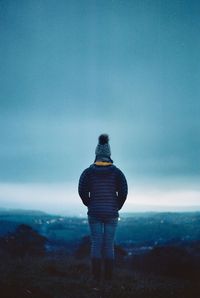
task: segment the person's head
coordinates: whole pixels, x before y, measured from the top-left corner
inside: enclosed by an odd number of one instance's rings
[[[113,160],[111,158],[111,152],[109,142],[109,135],[107,134],[101,134],[98,139],[98,143],[96,148],[95,153],[96,156],[95,161],[113,162]]]

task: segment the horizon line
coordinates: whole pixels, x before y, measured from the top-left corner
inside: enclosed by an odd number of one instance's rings
[[[200,212],[200,206],[183,206],[185,207],[180,206],[176,206],[176,208],[173,207],[175,206],[167,206],[172,208],[170,208],[165,209],[162,205],[162,208],[158,209],[150,209],[146,210],[138,209],[129,211],[125,210],[126,211],[121,211],[119,217],[124,214],[128,214],[147,213],[193,213]],[[69,213],[63,212],[53,212],[45,210],[40,209],[20,208],[0,207],[0,212],[26,212],[43,213],[47,215],[63,216],[67,216],[84,217],[84,214],[87,218],[87,213],[79,212],[67,212]],[[158,208],[161,206],[155,206]]]

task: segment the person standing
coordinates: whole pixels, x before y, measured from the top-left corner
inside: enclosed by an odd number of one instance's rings
[[[109,136],[106,134],[101,134],[98,140],[98,144],[95,151],[95,160],[93,164],[82,172],[79,181],[78,189],[79,195],[82,200],[83,204],[87,206],[88,210],[88,220],[91,236],[91,250],[92,272],[94,280],[99,281],[101,280],[102,264],[104,260],[104,276],[105,280],[112,280],[114,261],[114,241],[116,229],[118,223],[119,211],[122,207],[127,197],[128,188],[126,179],[122,171],[113,164],[109,142]]]

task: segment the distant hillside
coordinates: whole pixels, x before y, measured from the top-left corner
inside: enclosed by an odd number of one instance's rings
[[[18,209],[8,209],[0,208],[0,216],[19,215],[23,215],[36,216],[40,216],[47,215],[47,213],[39,210],[34,210]]]
[[[161,212],[146,212],[142,213],[131,213],[121,214],[118,226],[116,238],[117,243],[126,246],[128,250],[137,247],[150,247],[162,244],[179,243],[198,240],[200,239],[200,212]],[[73,217],[68,217],[49,214],[40,211],[28,210],[0,210],[0,235],[4,235],[8,232],[12,232],[18,224],[27,224],[52,241],[59,241],[63,243],[76,243],[83,237],[89,235],[89,230],[87,218]]]
[[[14,231],[18,225],[23,224],[28,224],[31,226],[35,227],[37,226],[37,222],[40,220],[46,221],[47,219],[52,218],[52,215],[48,215],[47,213],[41,211],[33,210],[13,209],[0,209],[0,236],[1,236]]]

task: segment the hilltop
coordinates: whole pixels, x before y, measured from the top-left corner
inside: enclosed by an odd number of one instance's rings
[[[0,255],[1,259],[0,274],[0,290],[2,298],[11,297],[57,298],[72,297],[104,297],[169,298],[183,298],[198,297],[200,293],[200,287],[198,281],[200,270],[200,212],[168,213],[137,213],[125,214],[120,218],[116,242],[116,261],[115,276],[111,287],[103,284],[96,290],[91,280],[89,250],[90,244],[88,224],[86,218],[68,217],[53,215],[38,211],[6,210],[0,210]]]

